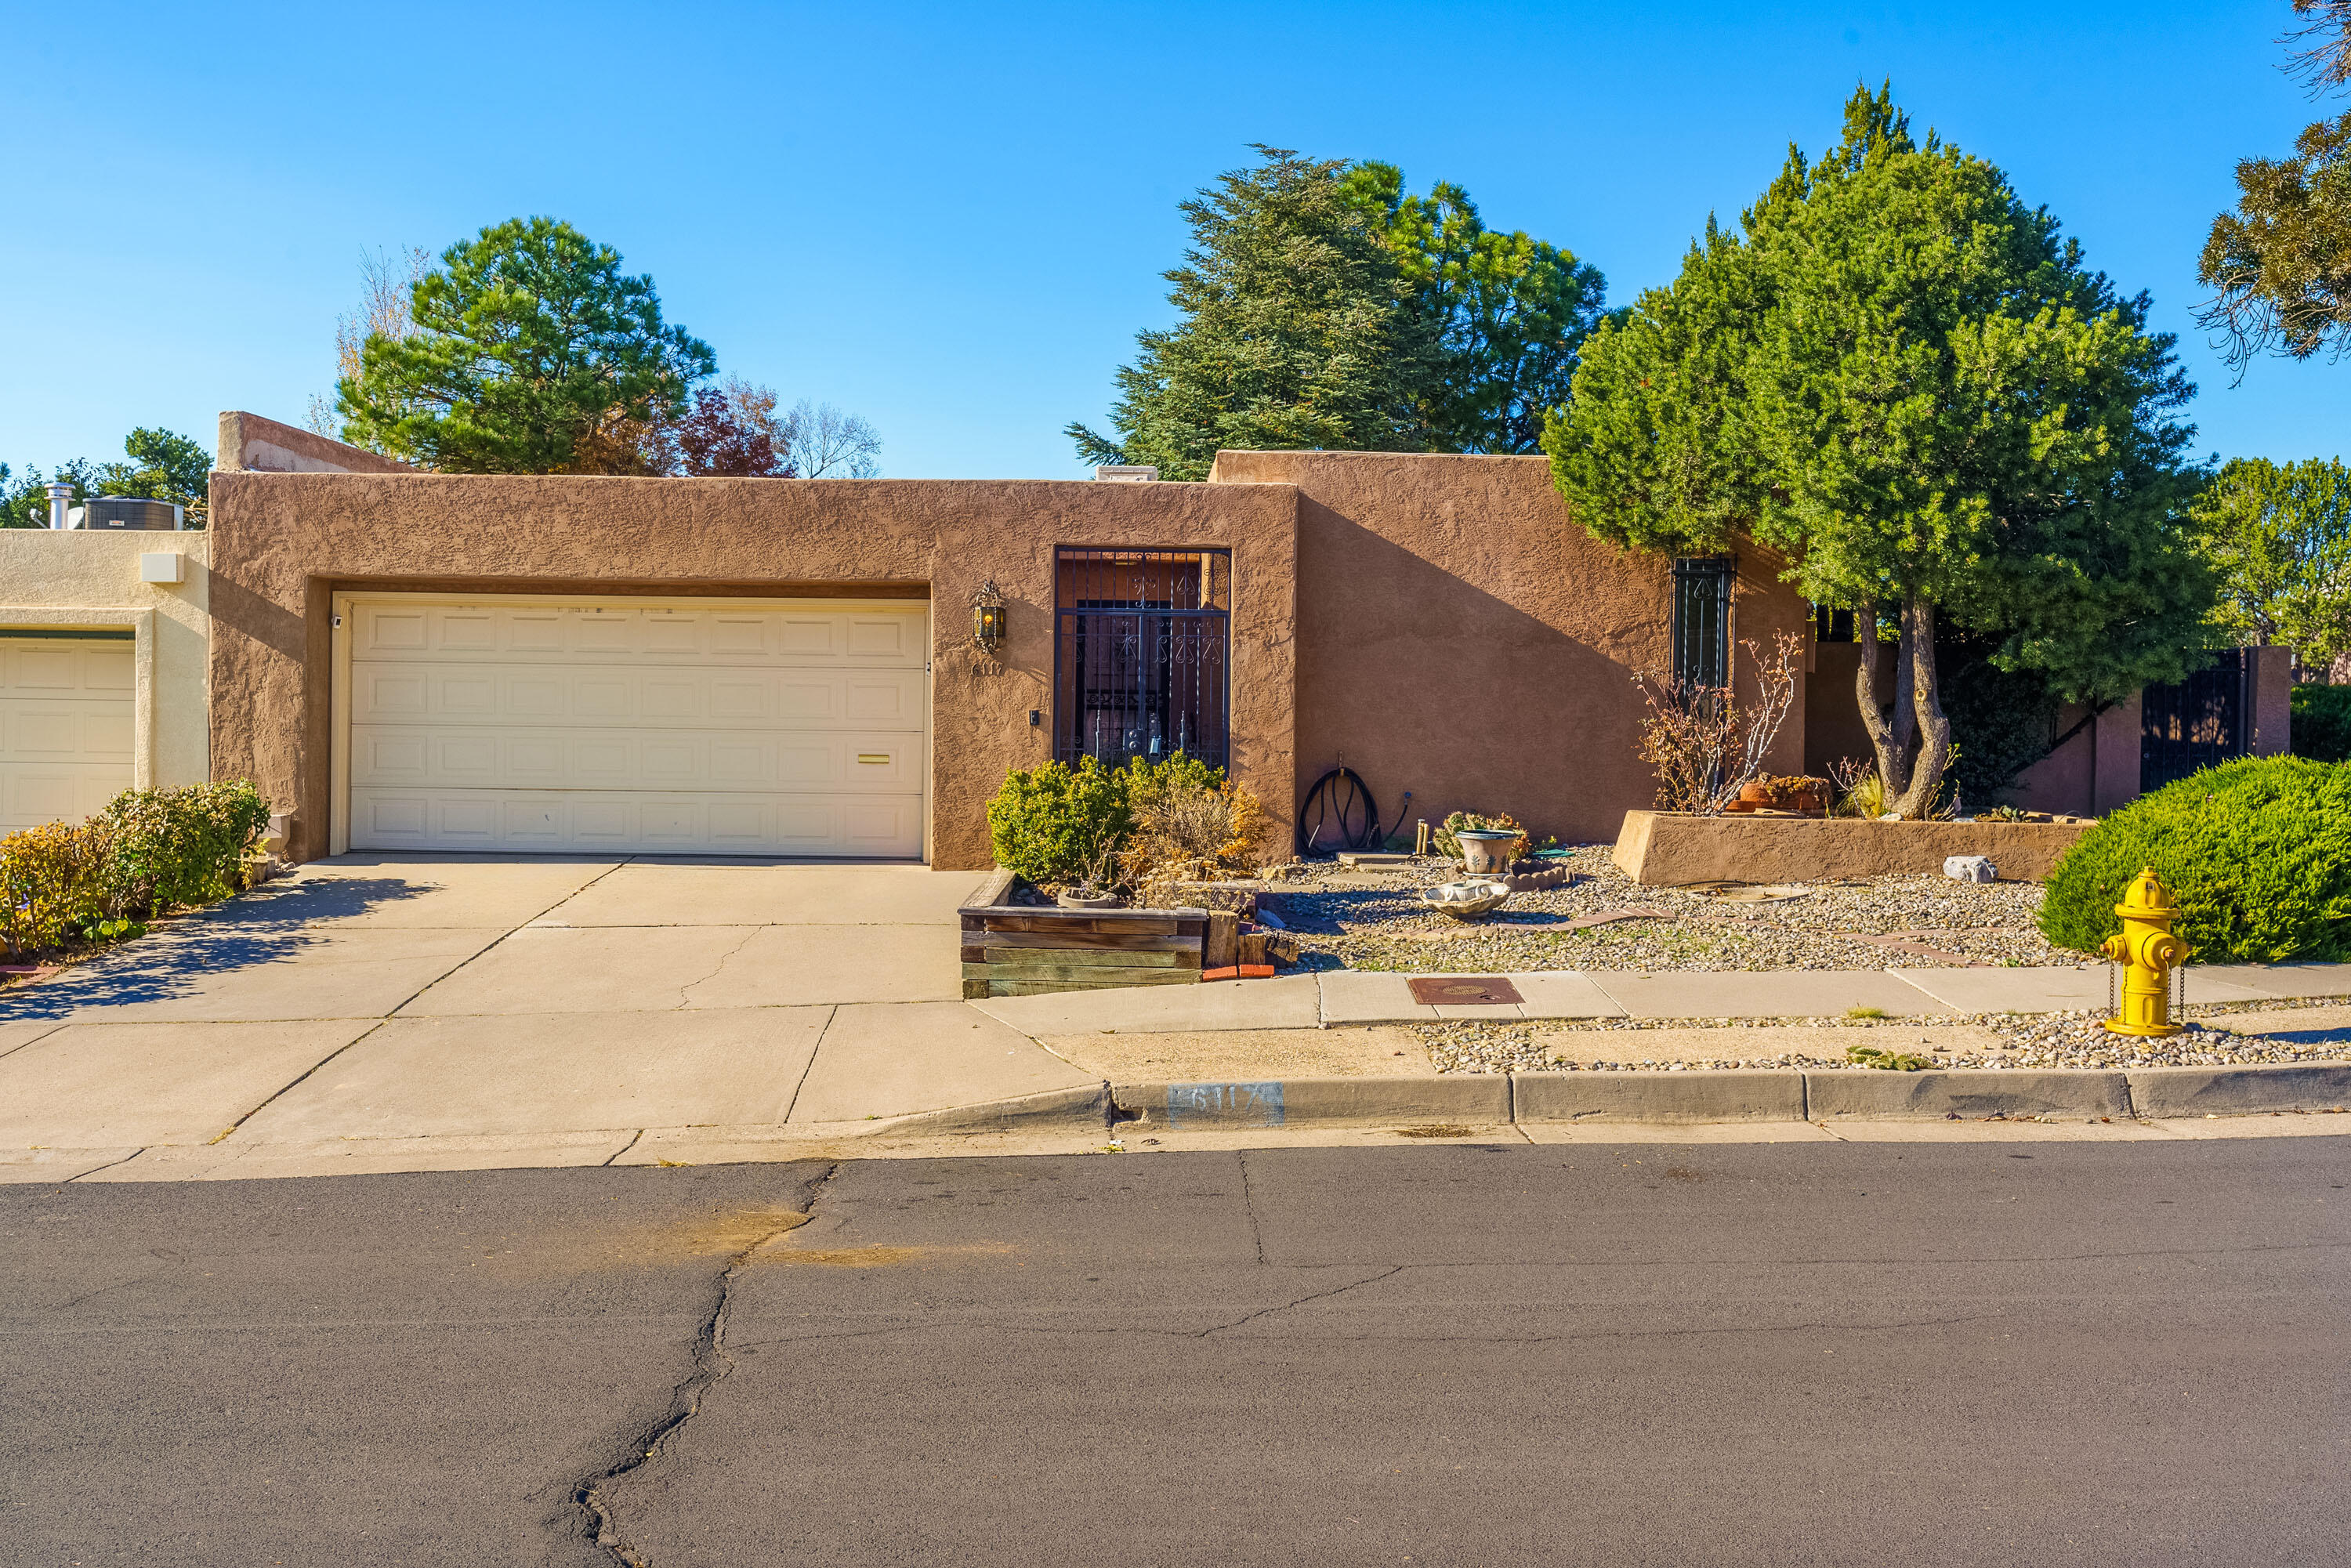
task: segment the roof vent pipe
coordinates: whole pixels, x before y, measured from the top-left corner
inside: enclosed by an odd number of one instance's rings
[[[50,483],[45,486],[49,503],[50,520],[48,525],[51,529],[63,530],[68,527],[68,511],[72,498],[73,486],[69,483]]]

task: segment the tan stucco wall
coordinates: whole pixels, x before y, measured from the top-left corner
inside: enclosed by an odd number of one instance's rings
[[[1635,881],[1652,885],[1680,885],[1710,881],[1784,883],[1939,873],[1948,856],[1981,855],[1991,858],[2001,880],[2045,880],[2057,860],[2089,829],[2088,824],[1952,821],[1883,821],[1847,818],[1704,817],[1649,811],[1627,812],[1612,858]]]
[[[411,465],[300,428],[245,412],[228,411],[219,414],[215,463],[216,470],[315,473],[402,473],[413,471]]]
[[[1388,824],[1398,820],[1401,792],[1414,792],[1407,816],[1438,822],[1454,809],[1508,811],[1535,832],[1570,841],[1613,841],[1625,811],[1655,804],[1654,773],[1635,753],[1645,705],[1632,676],[1669,662],[1671,559],[1619,552],[1576,526],[1552,487],[1545,458],[1301,452],[1221,452],[1212,482],[1287,482],[1299,489],[1298,786],[1301,794],[1341,761],[1366,779]],[[1752,546],[1741,546],[1732,633],[1769,653],[1777,630],[1808,636],[1809,606],[1777,577],[1778,560]],[[1773,772],[1798,772],[1804,752],[1802,675],[1794,708],[1770,758]],[[1744,653],[1735,659],[1740,688],[1752,686]]]
[[[958,868],[989,864],[984,808],[1009,767],[1036,765],[1050,755],[1054,547],[1225,548],[1232,550],[1233,771],[1258,789],[1287,834],[1294,761],[1296,494],[1285,486],[903,480],[764,480],[223,472],[213,475],[213,751],[216,774],[251,777],[277,802],[299,802],[289,850],[299,860],[325,852],[329,793],[329,628],[331,594],[348,586],[521,592],[646,591],[781,596],[846,590],[931,598],[934,605],[931,801],[934,863]],[[969,597],[989,577],[1008,601],[1008,640],[999,661],[983,659],[969,643]]]
[[[131,629],[144,632],[135,698],[141,728],[134,741],[138,779],[155,788],[201,783],[209,777],[207,706],[211,536],[204,532],[89,531],[0,528],[0,632],[11,627]],[[187,558],[183,584],[152,584],[141,580],[140,557],[145,553],[176,553]]]

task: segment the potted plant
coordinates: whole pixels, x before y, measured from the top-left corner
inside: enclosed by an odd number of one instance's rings
[[[1105,833],[1090,841],[1079,852],[1080,878],[1058,891],[1055,901],[1061,907],[1072,909],[1094,909],[1118,907],[1123,901],[1115,891],[1118,840]]]
[[[1525,830],[1506,813],[1485,814],[1458,811],[1449,814],[1437,837],[1438,850],[1462,862],[1470,874],[1506,874],[1530,844]]]

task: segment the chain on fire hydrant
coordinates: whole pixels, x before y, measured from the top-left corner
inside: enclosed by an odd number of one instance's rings
[[[2179,912],[2150,867],[2143,869],[2115,909],[2122,923],[2122,932],[2102,944],[2101,952],[2112,961],[2124,965],[2118,1014],[2105,1024],[2111,1032],[2141,1037],[2162,1037],[2179,1032],[2180,1026],[2169,1020],[2169,977],[2172,967],[2185,961],[2193,949],[2170,929]]]

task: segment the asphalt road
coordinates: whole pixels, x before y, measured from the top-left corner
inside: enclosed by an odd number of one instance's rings
[[[261,1182],[0,1188],[0,1563],[37,1564],[2262,1564],[2342,1563],[2351,1549],[2351,1138],[2158,1145],[1468,1146],[421,1175]]]

